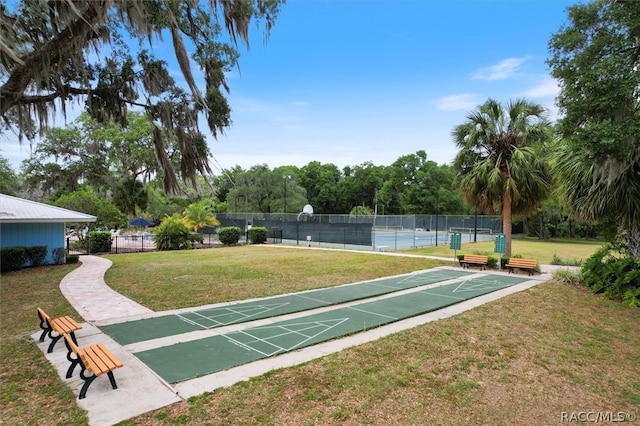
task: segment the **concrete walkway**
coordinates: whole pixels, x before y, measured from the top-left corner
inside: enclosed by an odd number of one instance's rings
[[[526,282],[420,316],[411,318],[355,335],[321,344],[172,385],[168,384],[134,356],[131,350],[118,344],[95,327],[104,324],[160,315],[112,290],[104,281],[104,273],[112,265],[109,260],[95,256],[81,256],[81,266],[65,277],[60,284],[61,291],[86,322],[82,323],[83,329],[76,333],[80,346],[102,342],[123,362],[124,367],[113,372],[119,388],[113,391],[106,377],[100,377],[94,381],[83,400],[77,400],[79,405],[88,412],[90,425],[110,425],[217,388],[229,386],[275,369],[289,367],[410,328],[439,319],[449,317],[510,294],[524,290],[551,278],[550,273],[558,267],[542,266],[543,274],[535,276]],[[51,354],[46,353],[48,342],[38,343],[39,331],[32,336],[44,354],[54,366],[62,380],[78,395],[83,382],[76,374],[72,379],[65,379],[68,363],[64,345],[59,343]]]
[[[96,256],[81,256],[82,265],[61,280],[60,288],[63,294],[79,313],[85,321],[93,322],[139,315],[149,314],[153,311],[119,294],[106,285],[104,281],[104,273],[113,265],[110,260]]]

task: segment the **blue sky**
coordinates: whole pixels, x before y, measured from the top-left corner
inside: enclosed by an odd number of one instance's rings
[[[450,135],[455,126],[464,122],[466,114],[491,97],[503,102],[523,96],[550,109],[551,118],[557,117],[554,102],[559,87],[550,77],[546,63],[549,37],[566,21],[566,7],[577,2],[557,0],[448,0],[290,0],[283,7],[267,42],[263,43],[263,33],[252,26],[251,51],[241,49],[240,70],[228,75],[233,125],[217,140],[209,139],[214,171],[239,165],[244,168],[266,163],[270,168],[286,165],[304,166],[312,161],[334,164],[340,168],[371,162],[376,165],[389,165],[401,156],[425,150],[429,159],[441,164],[451,162],[457,152]],[[29,153],[27,144],[20,148],[3,138],[0,153],[16,167]]]

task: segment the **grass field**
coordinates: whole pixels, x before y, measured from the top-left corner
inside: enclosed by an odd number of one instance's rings
[[[543,241],[538,239],[526,238],[520,238],[512,240],[512,255],[518,255],[524,258],[529,258],[536,259],[539,264],[551,264],[553,259],[554,255],[562,259],[585,260],[589,257],[599,248],[603,245],[603,241],[585,240],[557,240]],[[467,243],[462,244],[461,250],[457,251],[457,254],[480,254],[492,256],[498,258],[500,255],[494,252],[495,243],[492,241],[485,241],[487,242]],[[453,257],[454,252],[448,246],[428,247],[407,251],[405,253],[428,255],[434,256]]]
[[[597,297],[582,288],[549,282],[447,319],[437,321],[291,368],[277,370],[260,377],[196,397],[124,422],[131,425],[166,424],[224,425],[399,424],[561,424],[563,413],[610,412],[640,415],[640,310]],[[328,286],[435,266],[437,261],[353,253],[308,250],[238,247],[197,251],[110,256],[114,263],[106,278],[111,286],[153,309],[165,309]],[[61,382],[38,348],[27,337],[37,329],[36,306],[42,306],[58,315],[79,316],[59,292],[60,279],[74,268],[68,265],[39,268],[2,275],[0,321],[2,357],[0,422],[4,424],[88,424],[84,412],[78,408],[72,392]]]

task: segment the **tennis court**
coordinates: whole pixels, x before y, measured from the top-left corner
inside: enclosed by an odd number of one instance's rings
[[[336,306],[333,310],[310,314],[304,317],[276,322],[269,325],[252,327],[243,330],[155,348],[133,353],[168,383],[175,383],[226,369],[377,327],[436,310],[485,294],[528,281],[528,278],[495,274],[475,274],[443,269],[439,269],[411,276],[397,277],[369,282],[366,287],[374,283],[381,288],[387,288],[389,296],[368,302],[371,288],[360,295],[361,303],[345,307]],[[328,304],[340,299],[339,294],[352,294],[345,288],[350,287],[352,292],[365,283],[350,286],[341,286],[323,291],[338,290],[333,298],[325,294],[325,299],[307,296],[311,293],[316,297],[319,291],[305,292],[302,300]],[[205,319],[189,318],[201,327],[207,327],[218,322],[205,315]],[[272,308],[257,315],[264,315],[284,308],[277,303]],[[390,293],[415,287],[413,292],[394,295]],[[420,288],[424,285],[451,280],[445,284]],[[240,319],[248,314],[241,311]]]

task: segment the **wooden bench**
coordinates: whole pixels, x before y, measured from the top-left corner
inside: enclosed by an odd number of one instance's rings
[[[468,269],[470,265],[479,265],[481,270],[485,269],[488,264],[488,256],[482,255],[465,254],[463,258],[460,261],[461,266]]]
[[[537,267],[537,261],[533,259],[510,258],[508,263],[505,265],[509,270],[510,274],[514,269],[527,270],[529,275],[533,275]]]
[[[113,389],[117,389],[117,385],[113,374],[113,370],[124,366],[102,343],[93,344],[82,348],[78,347],[75,341],[67,334],[64,335],[66,345],[68,350],[67,358],[71,363],[66,374],[66,378],[71,378],[75,367],[79,365],[81,367],[80,376],[84,381],[84,383],[79,394],[79,399],[84,399],[89,386],[97,377],[106,373],[108,377]],[[92,374],[86,376],[86,371]]]
[[[51,353],[57,341],[61,339],[63,335],[68,334],[77,345],[77,341],[75,335],[75,331],[80,330],[82,327],[74,320],[70,316],[66,316],[55,318],[51,318],[42,308],[37,308],[37,312],[40,319],[40,327],[43,331],[38,341],[43,342],[47,334],[52,340],[46,352]],[[54,331],[57,335],[53,335]]]

